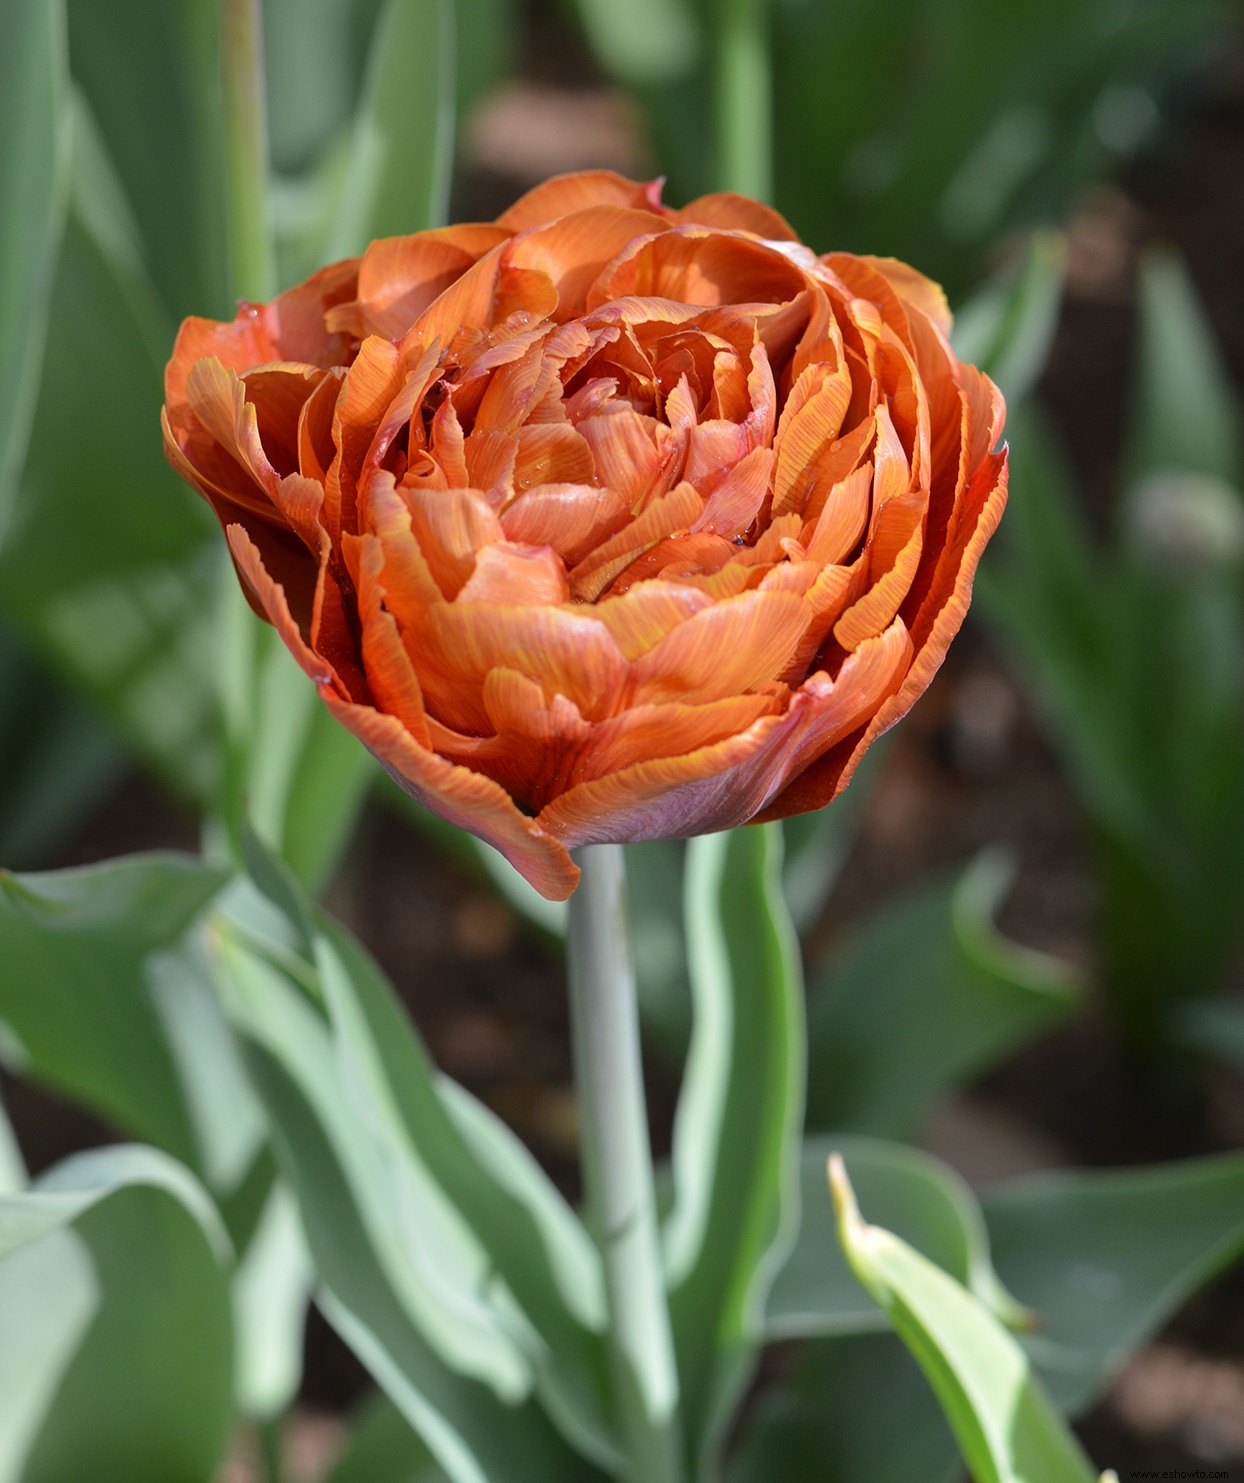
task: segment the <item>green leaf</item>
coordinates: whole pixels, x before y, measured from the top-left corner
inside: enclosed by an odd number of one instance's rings
[[[56,1167],[27,1193],[0,1197],[0,1478],[6,1483],[50,1483],[83,1475],[101,1479],[208,1478],[219,1462],[232,1422],[232,1343],[227,1279],[228,1243],[210,1202],[192,1177],[171,1159],[148,1148],[122,1146],[75,1156]]]
[[[1010,943],[993,928],[993,914],[1009,885],[1014,869],[1002,854],[987,851],[956,880],[926,885],[885,907],[813,976],[809,996],[809,1126],[898,1137],[911,1133],[934,1100],[1054,1024],[1076,1002],[1076,974],[1058,959]]]
[[[446,220],[454,149],[455,111],[455,12],[451,0],[387,0],[373,33],[362,97],[355,117],[338,196],[329,215],[329,230],[321,260],[334,260],[360,253],[372,239],[442,226]]]
[[[217,767],[212,715],[210,626],[217,567],[206,541],[212,521],[201,501],[179,486],[163,461],[155,415],[161,399],[160,361],[152,340],[171,345],[171,331],[142,290],[95,206],[75,196],[57,269],[43,377],[20,498],[0,560],[0,604],[6,618],[55,673],[112,720],[138,752],[185,792],[204,793]]]
[[[62,0],[9,0],[0,12],[0,138],[6,142],[0,153],[0,385],[6,389],[0,401],[0,541],[4,537],[12,491],[23,461],[40,370],[48,301],[62,222],[68,176],[69,132],[66,80],[65,23]]]
[[[83,1102],[127,1132],[161,1145],[217,1189],[232,1188],[254,1157],[262,1131],[258,1110],[247,1089],[235,1046],[220,1015],[188,931],[224,883],[224,873],[189,857],[156,853],[84,868],[22,876],[0,873],[0,955],[6,966],[0,993],[0,1020],[17,1052],[18,1069]]]
[[[23,1189],[29,1181],[21,1150],[5,1109],[2,1096],[0,1096],[0,1195],[6,1195]]]
[[[689,0],[634,0],[623,6],[604,0],[576,0],[580,18],[596,56],[624,83],[643,86],[683,80],[694,68],[706,50],[695,7]]]
[[[817,1483],[859,1483],[862,1479],[917,1480],[921,1483],[961,1483],[963,1472],[955,1441],[924,1374],[898,1338],[889,1332],[815,1341],[803,1345],[794,1373],[762,1395],[746,1420],[727,1474],[728,1483],[772,1483],[776,1479],[815,1479]],[[823,1204],[824,1172],[820,1170]]]
[[[990,1190],[982,1200],[998,1273],[1017,1297],[1036,1313],[1039,1327],[1024,1343],[1060,1405],[1074,1413],[1088,1406],[1129,1355],[1154,1333],[1192,1292],[1244,1252],[1244,1155],[1235,1154],[1127,1171],[1061,1173],[1035,1176]]]
[[[384,1394],[374,1394],[362,1404],[351,1419],[349,1447],[329,1475],[325,1483],[445,1483],[446,1476],[404,1416]]]
[[[830,1164],[830,1179],[838,1220],[839,1236],[853,1272],[919,1362],[940,1401],[975,1483],[1030,1483],[1036,1479],[1058,1479],[1060,1483],[1087,1483],[1095,1477],[1085,1456],[1052,1407],[1021,1348],[981,1303],[941,1270],[888,1231],[863,1221],[840,1159]]]
[[[102,150],[114,161],[120,192],[130,204],[142,267],[171,323],[190,313],[223,315],[232,312],[227,289],[227,239],[224,208],[225,156],[216,5],[202,0],[111,0],[106,7],[89,0],[68,0],[71,72],[99,126]],[[141,410],[149,420],[153,404],[145,401]]]
[[[530,1400],[530,1367],[515,1338],[519,1317],[492,1300],[473,1236],[460,1220],[454,1226],[462,1247],[448,1243],[450,1214],[424,1171],[420,1206],[409,1205],[421,1172],[408,1157],[393,1163],[397,1149],[357,1076],[346,1088],[328,1026],[304,992],[244,941],[238,930],[222,922],[217,935],[218,972],[231,1014],[247,1037],[252,1075],[270,1117],[279,1161],[295,1193],[321,1286],[320,1306],[422,1437],[453,1483],[523,1483],[532,1476],[568,1483],[590,1476]],[[458,1285],[464,1266],[474,1263],[476,1282],[470,1289]]]
[[[695,1466],[716,1447],[723,1426],[754,1361],[761,1334],[766,1291],[788,1248],[797,1217],[798,1141],[804,1079],[799,957],[794,934],[781,894],[781,833],[775,825],[694,839],[687,849],[686,916],[694,1010],[692,1039],[673,1134],[674,1205],[665,1231],[671,1310],[690,1447]]]
[[[1066,263],[1066,244],[1060,235],[1050,232],[1034,233],[1022,260],[978,291],[956,311],[952,344],[961,360],[975,365],[989,375],[1002,390],[1010,411],[1033,390],[1047,363],[1061,309]]]
[[[1002,1290],[991,1267],[984,1219],[968,1187],[953,1169],[931,1156],[905,1146],[871,1139],[822,1135],[805,1141],[801,1157],[801,1222],[797,1240],[769,1293],[766,1318],[767,1334],[774,1339],[868,1332],[886,1328],[885,1319],[862,1293],[837,1242],[832,1207],[824,1196],[825,1169],[831,1152],[840,1152],[854,1188],[877,1220],[1011,1322],[1023,1316]]]
[[[0,856],[12,869],[41,866],[117,779],[124,761],[124,750],[104,723],[54,681],[4,624],[0,623],[0,691],[6,699],[0,725]]]
[[[325,920],[318,961],[344,1085],[359,1098],[362,1083],[368,1083],[369,1124],[376,1141],[392,1141],[392,1160],[414,1156],[482,1248],[488,1271],[503,1284],[539,1340],[527,1343],[542,1401],[577,1444],[606,1463],[618,1457],[606,1402],[605,1357],[600,1338],[606,1318],[600,1262],[584,1229],[519,1140],[479,1102],[446,1078],[436,1077],[426,1051],[387,983],[360,947],[339,928]]]
[[[1241,449],[1239,411],[1231,379],[1208,320],[1185,266],[1174,253],[1152,250],[1142,259],[1140,275],[1140,333],[1138,378],[1126,461],[1131,484],[1151,474],[1180,469],[1210,475],[1238,487],[1244,479],[1244,456]]]
[[[292,1194],[286,1186],[273,1180],[258,1220],[240,1251],[232,1282],[237,1358],[236,1392],[239,1410],[248,1417],[266,1419],[279,1415],[293,1400],[301,1383],[305,1320],[314,1277]]]

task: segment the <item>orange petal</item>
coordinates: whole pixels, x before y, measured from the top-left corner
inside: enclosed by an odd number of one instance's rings
[[[909,534],[903,546],[895,553],[892,564],[878,577],[873,577],[870,563],[870,586],[868,591],[846,610],[833,629],[835,640],[847,651],[854,651],[865,641],[889,627],[911,588],[922,551],[923,529],[921,510],[917,506],[907,524]],[[889,508],[893,509],[898,502],[893,500]]]
[[[430,711],[446,723],[464,732],[486,733],[489,722],[480,697],[486,674],[496,668],[513,668],[542,686],[547,697],[559,693],[574,703],[588,720],[612,714],[619,704],[626,668],[625,660],[605,625],[585,608],[455,603],[436,605],[423,616],[417,636],[418,652],[413,655]]]
[[[746,533],[758,514],[769,491],[774,459],[773,450],[758,446],[740,460],[713,491],[693,529],[728,538]]]
[[[371,694],[380,710],[395,716],[421,746],[429,745],[428,728],[421,690],[393,617],[385,608],[383,582],[385,559],[382,543],[373,535],[355,537],[347,535],[343,543],[354,548],[355,558],[351,563],[357,585],[363,667]]]
[[[573,565],[630,520],[630,509],[616,491],[587,484],[563,483],[544,483],[520,493],[499,515],[506,539],[527,544],[552,546],[567,563]]]
[[[421,551],[428,568],[446,599],[453,599],[474,571],[478,553],[486,546],[503,538],[503,531],[497,517],[479,490],[451,488],[443,490],[412,488],[403,491],[410,514],[411,532]]]
[[[562,322],[584,314],[590,289],[602,272],[627,245],[651,233],[663,231],[668,223],[650,212],[611,205],[596,205],[562,216],[515,238],[505,250],[504,260],[509,265],[546,274],[555,287],[558,297],[557,317]]]
[[[701,704],[758,689],[782,675],[806,627],[807,618],[802,601],[791,593],[750,591],[728,601],[712,604],[677,626],[653,648],[631,663],[627,684],[627,703],[631,705],[672,701]]]
[[[828,489],[820,514],[812,529],[811,538],[805,540],[808,558],[819,566],[837,565],[846,559],[860,542],[868,522],[873,474],[872,464],[868,462]]]
[[[400,338],[426,309],[489,250],[508,240],[511,233],[493,225],[471,225],[376,240],[368,246],[359,264],[357,312],[352,314],[353,306],[344,306],[329,323],[351,331],[360,338],[367,334],[380,334],[392,339]]]
[[[454,599],[459,603],[490,603],[502,605],[555,604],[568,600],[568,587],[564,565],[555,552],[547,546],[530,546],[499,540],[484,547],[478,552],[473,573]]]
[[[590,446],[579,432],[569,424],[549,422],[529,424],[519,430],[513,472],[513,486],[518,492],[545,484],[568,485],[583,485],[591,481],[597,469]]]
[[[682,226],[630,245],[598,280],[588,296],[588,308],[628,295],[650,296],[709,307],[755,303],[785,303],[807,287],[806,274],[781,251],[752,238],[697,226]]]
[[[799,241],[797,235],[778,211],[747,197],[729,191],[701,196],[673,214],[679,224],[690,223],[721,229],[747,231],[767,240]]]
[[[632,509],[640,508],[650,497],[661,480],[666,464],[658,433],[659,426],[653,418],[638,414],[626,403],[609,403],[600,414],[579,420],[577,430],[589,447],[598,479],[606,486],[617,491]]]
[[[497,224],[513,232],[519,232],[590,207],[608,205],[635,208],[652,212],[660,211],[660,181],[634,182],[609,170],[587,170],[552,177],[529,191],[497,218]]]
[[[569,573],[572,597],[579,601],[594,602],[615,577],[638,556],[664,538],[680,531],[686,532],[701,512],[703,500],[693,485],[684,482],[647,505],[639,516],[581,560]]]
[[[611,596],[593,606],[593,615],[607,627],[627,661],[646,653],[675,628],[711,604],[711,598],[684,585],[651,580],[639,583],[618,596]]]
[[[366,706],[348,704],[320,690],[332,714],[368,748],[402,789],[439,817],[476,835],[499,851],[539,893],[551,900],[565,900],[573,891],[580,875],[566,848],[536,821],[525,816],[502,787],[492,780],[421,747],[396,718]]]

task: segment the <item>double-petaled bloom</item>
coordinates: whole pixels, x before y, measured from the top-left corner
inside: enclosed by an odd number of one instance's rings
[[[903,715],[929,683],[967,609],[975,566],[1006,502],[1001,398],[992,383],[949,349],[946,302],[937,286],[897,261],[811,252],[774,211],[735,195],[709,195],[678,211],[660,204],[659,187],[596,171],[551,180],[495,221],[382,240],[264,305],[243,304],[233,322],[185,321],[166,374],[165,445],[170,462],[216,509],[251,603],[274,624],[333,712],[427,808],[494,844],[547,898],[565,898],[578,880],[568,849],[581,844],[689,835],[820,808],[842,790],[868,744]]]

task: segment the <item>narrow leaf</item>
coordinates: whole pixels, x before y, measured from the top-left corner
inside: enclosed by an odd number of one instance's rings
[[[689,1433],[696,1458],[709,1454],[754,1360],[761,1334],[764,1297],[793,1235],[797,1206],[798,1141],[804,1078],[799,960],[794,934],[781,894],[781,834],[769,825],[695,839],[688,848],[686,913],[694,1012],[692,1039],[675,1125],[673,1154],[674,1204],[666,1232],[671,1306]]]
[[[888,1231],[863,1222],[840,1158],[830,1162],[830,1181],[838,1220],[839,1238],[854,1273],[924,1369],[950,1423],[975,1483],[1037,1483],[1058,1478],[1059,1483],[1088,1483],[1095,1475],[1076,1441],[1060,1421],[1018,1344],[963,1287]]]

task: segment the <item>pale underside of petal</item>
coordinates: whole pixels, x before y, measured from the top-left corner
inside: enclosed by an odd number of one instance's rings
[[[680,757],[644,761],[569,791],[546,806],[537,817],[542,825],[572,848],[588,843],[688,836],[730,828],[750,821],[783,787],[797,766],[803,766],[856,726],[896,686],[910,651],[906,635],[899,624],[892,639],[887,636],[873,642],[877,653],[853,655],[836,682],[820,675],[792,697],[785,714],[763,717],[739,734]]]
[[[438,817],[475,835],[499,851],[530,884],[549,900],[565,900],[573,891],[580,875],[566,848],[537,822],[521,813],[505,789],[490,779],[420,746],[396,718],[366,706],[349,704],[321,690],[331,711],[376,757],[399,786]]]

